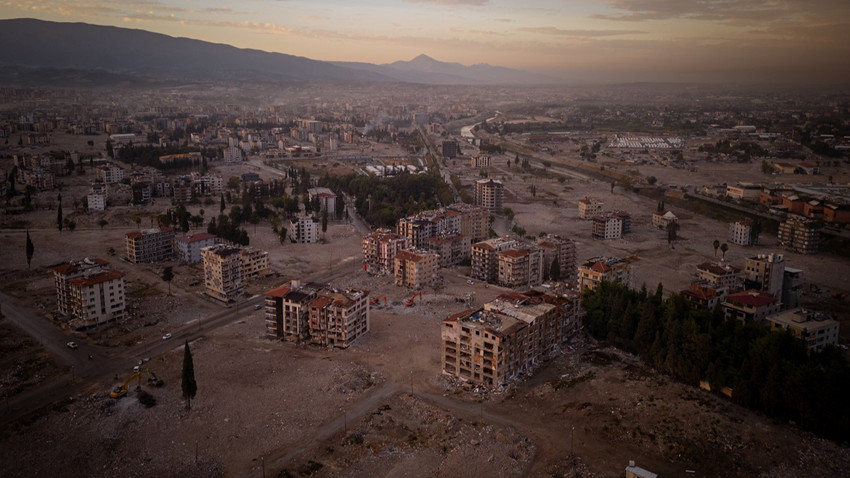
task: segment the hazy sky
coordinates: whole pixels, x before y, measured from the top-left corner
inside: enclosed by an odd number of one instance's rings
[[[141,0],[112,2],[89,0],[0,0],[0,18],[28,17],[49,20],[119,26],[325,60],[383,63],[410,59],[423,53],[440,60],[468,64],[484,63],[541,72],[567,79],[613,82],[634,81],[754,81],[850,84],[850,0],[457,0],[389,0],[355,1],[331,0],[246,0],[241,2],[216,0]]]

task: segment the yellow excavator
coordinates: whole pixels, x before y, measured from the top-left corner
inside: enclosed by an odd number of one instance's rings
[[[127,394],[128,390],[127,386],[134,380],[134,379],[138,381],[137,387],[140,388],[141,386],[141,380],[142,372],[138,371],[132,374],[122,385],[116,386],[114,390],[109,393],[109,398],[118,398],[122,397]]]

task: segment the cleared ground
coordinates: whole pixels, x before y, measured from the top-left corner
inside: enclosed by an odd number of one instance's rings
[[[439,322],[448,315],[468,307],[456,301],[470,296],[468,308],[480,305],[502,292],[498,287],[467,284],[464,268],[444,270],[445,284],[437,290],[428,287],[413,308],[402,304],[413,292],[392,286],[389,277],[368,277],[359,266],[361,236],[349,224],[331,224],[324,245],[280,245],[267,224],[249,227],[252,245],[269,251],[277,275],[251,285],[250,293],[260,293],[293,278],[336,272],[335,286],[357,286],[388,298],[372,310],[371,332],[348,349],[331,351],[297,347],[266,340],[261,310],[239,309],[238,320],[191,343],[199,392],[187,411],[179,387],[183,350],[178,342],[170,353],[153,357],[147,365],[166,381],[163,388],[142,387],[157,399],[154,408],[143,408],[135,391],[115,402],[106,396],[115,382],[95,383],[30,423],[1,431],[0,462],[6,476],[112,476],[479,476],[619,476],[630,459],[662,476],[729,476],[843,476],[850,467],[850,452],[841,446],[742,409],[714,395],[668,381],[627,354],[577,338],[558,359],[547,362],[532,376],[508,389],[489,392],[456,385],[439,374]],[[95,215],[77,214],[78,230],[58,232],[53,225],[55,210],[41,210],[13,218],[27,221],[36,248],[31,272],[27,272],[23,230],[0,230],[3,290],[47,316],[56,308],[52,279],[45,266],[88,255],[102,256],[127,273],[134,320],[73,339],[117,350],[137,341],[158,340],[163,332],[186,326],[223,306],[202,298],[199,267],[176,265],[171,297],[160,277],[163,265],[137,266],[120,261],[124,233],[136,227],[135,216],[161,213],[164,205],[141,209],[112,207],[105,215],[109,224],[101,231]],[[648,226],[655,202],[597,182],[572,178],[562,182],[505,168],[491,175],[509,178],[509,205],[516,213],[515,222],[533,235],[543,231],[577,239],[579,260],[597,255],[637,256],[632,285],[664,283],[667,291],[686,287],[697,264],[715,258],[711,242],[726,235],[726,225],[679,211],[682,238],[671,250],[663,233]],[[18,370],[34,358],[41,373],[11,374],[2,382],[3,394],[13,395],[67,371],[32,339],[4,326],[2,368]],[[588,194],[600,198],[608,208],[632,212],[634,233],[623,240],[606,242],[590,239],[589,223],[578,220],[576,202]],[[829,290],[846,290],[848,265],[829,256],[807,257],[785,252],[789,266],[805,269],[807,279]],[[730,248],[726,259],[737,265],[756,252],[776,251],[768,235],[759,248]],[[63,202],[85,187],[82,181],[63,190]]]

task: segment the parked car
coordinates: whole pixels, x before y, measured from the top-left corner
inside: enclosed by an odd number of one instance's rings
[[[173,337],[171,333],[166,333],[162,338],[163,340],[167,340]]]
[[[77,349],[78,347],[78,346],[75,341],[70,341],[66,343],[66,346],[72,349]]]

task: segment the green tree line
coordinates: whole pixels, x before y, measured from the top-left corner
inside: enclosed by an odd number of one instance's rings
[[[676,294],[663,301],[661,284],[652,295],[646,289],[632,290],[621,284],[604,282],[593,291],[584,291],[582,305],[586,312],[584,323],[586,330],[595,338],[608,341],[620,348],[636,354],[655,368],[689,385],[697,386],[701,380],[707,380],[713,390],[732,387],[732,401],[782,420],[792,420],[802,427],[829,438],[847,440],[850,436],[850,402],[845,399],[850,391],[850,366],[837,347],[829,346],[819,352],[809,351],[804,342],[785,331],[772,331],[764,324],[725,320],[719,307],[713,311],[691,309],[685,298]]]

